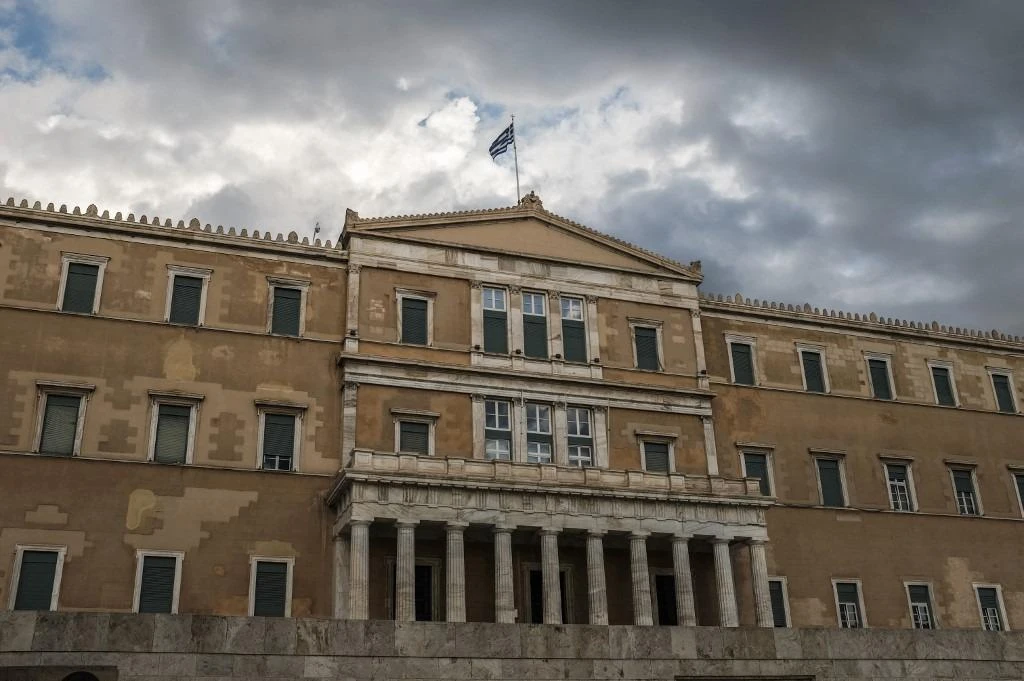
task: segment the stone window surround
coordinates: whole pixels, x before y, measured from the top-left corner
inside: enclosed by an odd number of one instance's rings
[[[266,334],[272,334],[273,320],[274,288],[278,287],[287,288],[296,288],[300,290],[300,309],[298,337],[304,337],[305,333],[306,314],[308,291],[312,283],[308,280],[285,278],[274,276],[267,276],[268,292]],[[204,285],[204,301],[206,287]]]
[[[205,325],[205,316],[209,286],[209,281],[212,275],[213,270],[208,268],[189,267],[172,264],[167,264],[168,273],[164,317],[164,322],[169,322],[171,310],[175,277],[178,275],[202,279],[202,284],[199,309],[198,313],[197,326],[201,327]]]
[[[520,593],[522,606],[520,623],[528,623],[533,622],[533,617],[530,584],[530,574],[531,570],[543,571],[542,562],[533,561],[519,563],[521,589]],[[565,615],[562,624],[568,624],[577,623],[576,619],[573,594],[575,593],[573,567],[571,563],[559,562],[559,573],[565,575],[565,581],[567,595],[564,596],[566,604]]]
[[[403,343],[402,333],[403,325],[403,306],[402,301],[407,298],[424,301],[427,306],[426,315],[427,323],[425,347],[434,347],[434,307],[437,296],[437,292],[409,289],[396,287],[395,292],[397,327],[398,343]]]
[[[432,567],[431,594],[431,622],[437,622],[445,621],[442,616],[441,583],[444,576],[444,562],[441,558],[431,557],[421,557],[417,556],[414,561],[414,565],[419,566],[423,565]],[[397,585],[395,576],[397,564],[397,555],[387,555],[385,559],[385,583],[387,587],[385,591],[385,612],[389,615],[394,612]]]
[[[892,355],[884,353],[864,351],[863,353],[870,399],[874,399],[874,388],[872,381],[869,360],[876,360],[885,362],[891,396],[891,401],[898,401],[898,396],[895,385],[894,377],[892,369]]]
[[[913,606],[910,596],[910,586],[924,586],[928,588],[929,606],[929,613],[932,629],[938,629],[939,625],[935,603],[935,590],[932,582],[925,580],[903,580],[904,592],[906,596],[911,628],[914,629]]]
[[[163,391],[151,390],[148,392],[150,399],[150,417],[149,440],[147,451],[147,461],[153,462],[155,458],[156,437],[159,418],[159,406],[164,405],[184,406],[190,408],[190,415],[188,439],[184,464],[189,465],[194,462],[194,453],[198,422],[198,411],[205,396],[198,394],[191,394],[172,391]]]
[[[101,256],[68,252],[62,252],[62,260],[61,273],[56,304],[56,310],[61,311],[67,282],[69,265],[73,263],[77,264],[96,265],[98,269],[96,285],[91,313],[97,314],[101,296],[106,267],[109,262],[110,258],[106,256]]]
[[[769,582],[777,582],[781,584],[784,612],[784,617],[787,628],[792,627],[792,623],[788,587],[788,580],[787,576],[771,575],[769,577]]]
[[[58,610],[61,583],[64,563],[66,558],[67,550],[67,545],[37,544],[19,544],[15,546],[14,562],[9,589],[8,610],[14,610],[16,601],[22,566],[23,554],[27,551],[38,551],[57,552],[57,557],[49,610],[54,611]]]
[[[630,331],[630,342],[632,354],[632,369],[640,371],[653,371],[638,368],[638,362],[635,331],[637,327],[644,328],[654,328],[656,335],[656,345],[658,368],[656,371],[661,372],[665,371],[664,346],[663,332],[664,324],[664,320],[656,320],[644,318],[627,317],[627,321]]]
[[[759,378],[757,351],[757,337],[741,335],[726,332],[724,336],[726,342],[730,373],[730,383],[736,384],[736,377],[732,351],[732,344],[742,344],[749,345],[751,349],[751,359],[753,379],[753,386],[759,386],[761,382]]]
[[[862,582],[860,578],[833,578],[831,579],[835,610],[837,619],[837,625],[842,628],[837,585],[840,583],[852,583],[857,585],[857,592],[859,615],[859,627],[865,629],[869,627],[868,621],[864,604],[864,592]]]
[[[984,615],[982,609],[980,598],[979,589],[984,588],[990,588],[995,590],[999,610],[1000,622],[1002,626],[1002,631],[1011,631],[1006,614],[1006,609],[1001,584],[973,582],[972,587],[978,609],[980,626],[984,627]]]
[[[295,416],[295,431],[291,472],[299,472],[302,449],[304,415],[308,408],[307,404],[284,401],[258,399],[254,401],[258,414],[257,453],[255,469],[268,472],[286,473],[290,471],[270,470],[263,468],[265,419],[266,414],[271,413],[290,415]]]
[[[804,391],[808,390],[806,374],[805,374],[802,354],[805,352],[818,354],[820,358],[820,364],[822,372],[824,394],[831,394],[831,387],[827,363],[826,352],[826,346],[818,344],[796,341],[795,348]]]
[[[934,377],[933,369],[938,368],[947,370],[954,403],[953,407],[960,407],[961,403],[957,388],[953,361],[931,359],[926,361],[930,380],[933,391],[933,398],[935,406],[951,406],[949,405],[940,405],[937,392],[937,388]]]
[[[916,483],[914,475],[913,457],[905,455],[888,454],[882,453],[878,455],[882,466],[883,480],[886,487],[886,496],[889,501],[890,510],[901,513],[915,513],[919,512],[919,506],[916,493]],[[888,468],[889,464],[901,465],[906,467],[907,471],[907,476],[908,492],[912,509],[908,511],[897,511],[893,506],[891,493],[889,489]]]
[[[1010,473],[1011,481],[1010,483],[1013,488],[1014,495],[1018,502],[1018,508],[1020,509],[1022,517],[1024,517],[1024,497],[1022,497],[1020,487],[1017,483],[1017,476],[1024,476],[1024,465],[1012,464],[1008,464],[1007,467]]]
[[[88,402],[95,389],[95,385],[82,383],[41,379],[36,381],[37,395],[36,425],[32,452],[40,453],[45,415],[47,396],[52,394],[79,397],[80,401],[72,456],[80,456],[84,429],[84,424]]]
[[[979,517],[984,516],[984,508],[977,476],[977,467],[978,465],[976,461],[957,459],[945,459],[944,462],[947,467],[951,488],[953,493],[954,509],[957,514],[959,514],[959,507],[956,497],[956,493],[954,471],[968,471],[971,476],[972,489],[976,508],[975,516]]]
[[[647,472],[646,456],[644,445],[647,442],[666,444],[668,445],[668,464],[669,468],[668,473],[676,473],[675,449],[676,443],[679,437],[677,433],[642,430],[634,430],[640,455],[641,469]]]
[[[993,392],[993,398],[996,411],[999,412],[998,399],[995,388],[994,376],[1006,376],[1014,408],[1014,412],[1000,412],[1001,413],[1007,413],[1020,414],[1021,412],[1012,370],[1002,367],[986,366],[985,368],[990,380],[990,385]]]
[[[293,579],[295,558],[291,556],[287,557],[277,556],[249,555],[249,581],[247,615],[250,617],[254,616],[255,600],[256,570],[258,562],[266,562],[285,563],[287,567],[286,579],[285,608],[284,617],[290,617],[293,586]]]
[[[144,557],[169,557],[175,559],[175,572],[172,599],[171,614],[177,614],[179,610],[179,602],[184,552],[176,551],[136,549],[136,563],[132,612],[139,613]]]
[[[768,477],[768,481],[770,496],[774,497],[778,497],[776,483],[774,476],[774,446],[766,444],[737,442],[736,444],[740,461],[740,466],[742,477],[747,478],[745,454],[748,453],[765,455],[766,461],[766,470]]]
[[[391,408],[390,412],[393,419],[394,441],[394,454],[406,454],[410,452],[400,452],[401,434],[401,422],[407,422],[422,423],[428,425],[428,449],[427,456],[435,456],[436,426],[440,417],[440,413],[415,409]]]
[[[845,462],[846,452],[835,450],[817,449],[813,448],[809,450],[812,459],[818,494],[818,505],[824,507],[823,493],[819,468],[817,463],[819,459],[833,460],[837,461],[838,465],[843,505],[840,508],[845,508],[850,506],[851,502],[845,466]],[[829,506],[828,508],[836,508]]]

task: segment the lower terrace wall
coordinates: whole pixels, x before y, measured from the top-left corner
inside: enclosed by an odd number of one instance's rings
[[[544,681],[558,679],[776,679],[1020,679],[1024,673],[1024,634],[960,630],[916,631],[907,630],[761,629],[417,623],[315,619],[280,619],[179,615],[1,612],[0,617],[0,680],[62,681],[71,670],[90,670],[101,681],[144,681],[255,679],[479,679]]]

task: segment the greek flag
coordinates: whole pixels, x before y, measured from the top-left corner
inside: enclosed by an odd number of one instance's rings
[[[514,143],[514,123],[508,126],[494,141],[490,146],[489,150],[492,160],[503,153],[507,151],[508,147]]]

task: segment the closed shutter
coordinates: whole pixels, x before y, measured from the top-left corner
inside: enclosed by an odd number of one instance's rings
[[[58,557],[57,551],[35,551],[27,550],[22,553],[22,560],[14,606],[14,610],[50,610]]]
[[[92,265],[76,263],[69,263],[66,277],[64,294],[61,309],[67,312],[74,312],[92,314],[93,310],[99,269],[98,265]]]
[[[429,424],[419,422],[407,421],[402,421],[400,424],[400,436],[399,451],[412,453],[429,454]]]
[[[539,315],[523,315],[524,339],[524,353],[527,357],[538,358],[548,358],[548,350],[547,317]]]
[[[859,614],[858,584],[854,583],[836,583],[836,590],[837,598],[840,603],[848,603],[856,606]]]
[[[484,351],[496,353],[507,354],[508,350],[507,316],[506,312],[500,311],[484,310]]]
[[[731,343],[730,348],[733,365],[735,383],[745,385],[754,385],[754,376],[752,354],[752,345],[745,343]]]
[[[666,473],[670,471],[669,452],[669,444],[660,442],[644,442],[643,446],[645,461],[645,469],[650,472],[664,472]]]
[[[783,628],[787,626],[787,621],[785,609],[785,599],[782,580],[771,580],[769,583],[769,591],[772,610],[773,622],[774,627]]]
[[[297,288],[281,287],[274,287],[273,292],[274,297],[272,311],[272,333],[281,335],[298,336],[300,324],[302,290]]]
[[[428,345],[428,322],[427,318],[428,302],[424,299],[402,298],[402,343],[421,345]]]
[[[139,613],[171,613],[173,609],[174,588],[177,566],[177,558],[165,556],[143,556],[143,562],[139,598]]]
[[[878,359],[869,359],[868,363],[874,398],[892,400],[892,390],[889,381],[889,375],[886,361]]]
[[[954,470],[953,474],[955,491],[960,493],[973,495],[974,491],[973,480],[971,472],[970,470]]]
[[[801,355],[807,391],[812,392],[825,393],[825,387],[821,357],[820,353],[804,351]]]
[[[955,401],[949,371],[948,369],[941,367],[932,367],[932,374],[936,392],[937,401],[939,405],[948,406],[955,406]]]
[[[158,419],[154,452],[154,460],[159,463],[176,464],[182,464],[186,462],[186,456],[189,439],[191,408],[187,406],[161,404],[158,408]]]
[[[636,355],[636,368],[655,371],[660,370],[657,339],[657,330],[649,327],[634,327],[634,340]]]
[[[930,606],[930,596],[928,587],[924,585],[909,585],[908,590],[910,601],[914,603],[924,604]]]
[[[1016,474],[1015,477],[1019,498],[1022,504],[1022,509],[1024,509],[1024,474]]]
[[[817,463],[821,488],[822,500],[822,506],[841,507],[845,505],[840,472],[839,461],[834,459],[818,459]]]
[[[767,463],[767,457],[764,453],[744,453],[744,461],[746,477],[758,478],[759,482],[760,493],[764,496],[768,496],[771,494],[768,476]]]
[[[46,403],[40,448],[40,452],[46,454],[73,455],[81,397],[51,394],[46,396]]]
[[[978,596],[983,609],[992,609],[999,610],[999,604],[996,588],[980,587],[978,590]]]
[[[997,589],[989,587],[979,587],[977,590],[978,597],[982,612],[982,624],[984,629],[992,631],[1000,631],[1003,629],[1002,620],[1002,611],[1000,607]]]
[[[1016,409],[1013,398],[1009,377],[1005,375],[997,374],[993,374],[993,380],[999,412],[1015,413]]]
[[[288,565],[282,562],[256,561],[256,575],[254,589],[254,605],[253,616],[282,617],[286,615],[286,608],[288,573]]]
[[[279,470],[291,470],[294,450],[295,434],[295,415],[267,413],[264,418],[263,465],[264,469]]]
[[[564,360],[572,362],[582,362],[584,363],[588,361],[586,349],[586,330],[584,321],[563,319],[562,324],[563,350]]]
[[[173,288],[169,319],[171,323],[194,325],[199,323],[200,308],[203,286],[203,278],[177,275],[173,279]]]

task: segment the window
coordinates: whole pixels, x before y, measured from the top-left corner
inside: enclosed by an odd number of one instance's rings
[[[860,594],[859,581],[835,581],[834,586],[839,624],[841,628],[863,628],[866,624],[863,614],[863,606]]]
[[[396,294],[398,302],[399,343],[428,346],[432,343],[433,331],[433,306],[435,294],[430,292],[415,291],[396,289]]]
[[[673,447],[670,442],[662,440],[642,440],[642,449],[644,461],[644,470],[651,472],[669,473],[673,470],[672,461]]]
[[[482,290],[483,306],[484,352],[508,354],[507,302],[506,297],[507,293],[505,289],[501,288],[484,287]]]
[[[593,465],[593,437],[591,425],[591,411],[585,408],[573,407],[566,408],[567,422],[568,444],[568,462],[570,466],[588,467]]]
[[[404,420],[399,422],[399,442],[398,451],[402,453],[429,454],[429,436],[430,424],[419,421],[410,421]]]
[[[59,294],[59,309],[65,312],[88,314],[95,314],[98,308],[104,273],[108,258],[100,256],[73,254],[64,254],[62,258],[62,276]]]
[[[195,423],[195,403],[156,397],[153,404],[153,420],[151,430],[149,459],[158,463],[175,464],[192,463]]]
[[[868,372],[873,397],[877,399],[889,400],[893,400],[892,379],[891,374],[890,361],[887,356],[875,355],[867,356]]]
[[[294,336],[299,336],[300,332],[302,313],[302,289],[284,286],[273,286],[273,296],[271,334]]]
[[[524,339],[524,353],[527,357],[547,359],[548,355],[548,342],[546,308],[545,303],[546,297],[543,293],[529,292],[522,292],[523,329]]]
[[[176,324],[196,326],[203,324],[206,300],[206,286],[212,270],[174,266],[168,266],[169,275],[168,280],[168,287],[167,308],[165,314],[165,321]]]
[[[890,502],[891,508],[896,511],[914,511],[915,507],[911,474],[909,464],[900,462],[885,462],[885,466]]]
[[[249,616],[289,617],[291,612],[293,558],[264,558],[252,557],[250,563]]]
[[[1005,413],[1017,413],[1016,403],[1011,375],[1008,371],[989,370],[993,386],[998,411]]]
[[[952,376],[951,366],[930,361],[929,366],[932,377],[935,399],[937,404],[944,406],[957,406],[956,394]]]
[[[752,339],[727,338],[727,343],[729,347],[730,368],[732,372],[733,383],[744,385],[755,385],[754,345]]]
[[[584,322],[585,307],[584,298],[562,296],[561,301],[563,352],[564,360],[571,362],[579,362],[584,363],[588,361],[585,320]]]
[[[634,324],[632,329],[633,333],[635,360],[635,367],[642,370],[661,371],[661,366],[659,347],[659,328],[655,326],[646,326]]]
[[[180,566],[184,554],[176,552],[147,552],[140,551],[137,555],[136,577],[133,610],[140,613],[177,613],[180,588]]]
[[[1024,514],[1024,472],[1019,472],[1013,474],[1016,489],[1020,506],[1023,514]]]
[[[789,626],[789,616],[787,586],[785,578],[769,578],[769,593],[772,610],[773,622],[773,626],[777,628],[784,628]]]
[[[81,436],[81,423],[85,399],[83,395],[63,394],[55,392],[43,392],[43,411],[38,443],[38,453],[45,454],[71,456],[78,454]]]
[[[293,413],[268,412],[262,412],[262,468],[266,470],[289,471],[294,470],[299,430],[298,426],[299,416]]]
[[[952,468],[951,472],[957,509],[960,515],[981,515],[977,496],[973,468]]]
[[[1004,610],[1002,600],[1001,587],[997,585],[974,585],[980,611],[982,628],[988,631],[1002,631],[1007,629],[1005,622]]]
[[[844,490],[842,464],[840,458],[828,457],[817,457],[815,460],[818,478],[821,505],[831,507],[844,507],[846,503]]]
[[[552,459],[552,443],[551,406],[533,403],[526,403],[527,461],[535,463],[550,463]]]
[[[772,490],[769,463],[769,455],[767,452],[749,451],[742,451],[743,477],[757,478],[759,482],[760,493],[764,496],[772,496]]]
[[[828,392],[824,363],[824,354],[818,349],[799,347],[799,353],[803,376],[805,390],[809,392],[824,393]]]
[[[932,629],[936,628],[930,594],[930,587],[926,584],[907,584],[906,586],[911,615],[912,625],[914,629]]]
[[[485,450],[486,458],[492,460],[512,460],[511,404],[506,401],[494,400],[485,400]]]
[[[11,596],[10,608],[14,610],[35,610],[48,611],[57,609],[59,589],[66,547],[18,546],[16,550],[15,567],[12,583],[15,587],[10,590]]]

